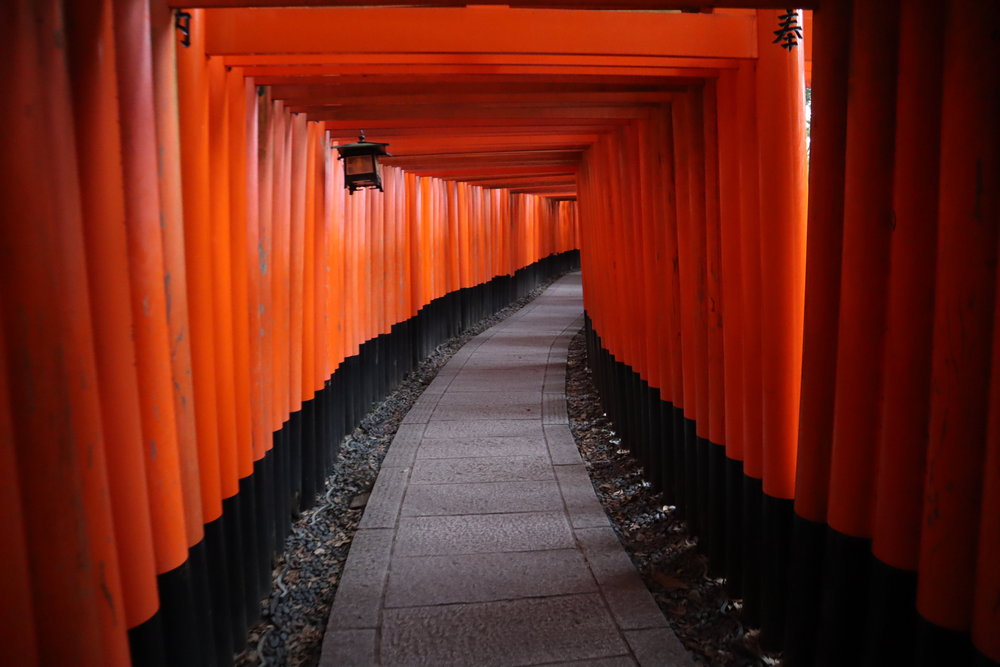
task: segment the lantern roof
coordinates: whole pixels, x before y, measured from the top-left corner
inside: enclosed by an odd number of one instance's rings
[[[364,132],[360,133],[358,141],[346,144],[334,145],[331,148],[338,150],[341,158],[367,154],[391,156],[385,148],[389,143],[367,141]]]

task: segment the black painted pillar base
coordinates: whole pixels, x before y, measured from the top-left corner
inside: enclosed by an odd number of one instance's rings
[[[762,543],[764,547],[761,566],[762,575],[761,590],[761,628],[760,641],[763,648],[776,652],[781,649],[784,641],[786,618],[786,604],[788,588],[788,574],[793,523],[793,500],[776,498],[764,493],[762,497]]]
[[[225,555],[229,589],[229,621],[235,652],[241,651],[245,645],[248,623],[246,605],[243,587],[245,583],[243,556],[243,541],[241,532],[242,514],[242,504],[239,494],[223,500],[223,525],[225,536]]]
[[[217,665],[230,665],[234,651],[233,630],[231,615],[229,577],[225,536],[224,517],[220,517],[205,525],[205,536],[207,575],[207,581],[212,599],[211,603],[213,642]]]
[[[161,615],[158,610],[152,617],[128,630],[128,638],[130,654],[133,667],[166,667],[166,651],[164,641],[164,630]],[[188,664],[198,664],[193,648],[187,654]]]
[[[916,611],[916,572],[894,568],[871,555],[871,564],[864,664],[873,667],[887,664],[907,656],[915,646],[914,640],[918,625],[918,615]]]
[[[974,653],[968,633],[947,629],[932,623],[918,615],[916,626],[916,641],[914,665],[918,667],[931,667],[945,665],[963,666],[972,664]]]
[[[786,624],[783,660],[790,667],[806,667],[816,663],[817,636],[820,623],[826,536],[827,526],[823,523],[811,521],[795,514],[793,518],[793,526],[789,580],[788,619]]]
[[[744,475],[742,488],[743,508],[742,558],[743,566],[743,610],[742,617],[745,625],[759,628],[761,619],[761,575],[762,529],[761,520],[763,497],[762,480]]]
[[[700,535],[700,518],[698,514],[698,439],[696,433],[696,422],[685,417],[683,422],[684,464],[684,493],[682,506],[689,530],[693,535]]]
[[[708,447],[708,500],[707,507],[708,539],[706,551],[709,557],[709,571],[715,575],[724,576],[728,570],[727,561],[727,545],[730,534],[727,530],[727,496],[728,492],[725,447],[709,442]]]
[[[696,470],[693,482],[696,489],[696,517],[697,533],[699,537],[699,544],[703,553],[710,553],[711,534],[710,529],[709,506],[710,478],[709,463],[711,448],[710,442],[707,438],[696,437],[695,449],[696,455]]]
[[[726,458],[725,463],[726,505],[726,512],[725,517],[727,538],[725,546],[726,558],[726,590],[731,598],[743,598],[743,542],[742,538],[743,528],[743,462],[738,460]]]
[[[825,553],[821,620],[817,644],[817,664],[833,667],[857,661],[863,650],[870,563],[870,540],[846,535],[828,527]]]
[[[673,410],[673,464],[672,479],[674,487],[674,498],[678,514],[686,519],[690,518],[687,509],[688,494],[686,477],[687,471],[687,464],[686,464],[688,421],[684,416],[683,408],[674,405]]]
[[[659,428],[660,438],[657,444],[659,454],[658,458],[660,487],[667,504],[676,505],[676,489],[674,485],[674,436],[673,415],[674,409],[672,403],[660,401],[659,406]]]

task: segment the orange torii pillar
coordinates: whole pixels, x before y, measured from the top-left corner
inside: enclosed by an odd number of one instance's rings
[[[997,562],[981,559],[996,554],[997,527],[995,473],[983,463],[996,462],[995,445],[987,450],[991,356],[995,353],[994,312],[1000,219],[1000,137],[1000,67],[1000,41],[996,38],[1000,19],[1000,4],[955,0],[948,5],[944,51],[941,122],[938,230],[929,430],[918,564],[917,605],[919,629],[915,655],[917,664],[960,664],[969,654],[968,631],[974,625],[977,657],[1000,661],[997,643]],[[983,505],[984,473],[989,483],[987,499],[993,506]]]
[[[264,203],[266,191],[263,165],[270,161],[260,159],[262,148],[268,146],[267,138],[266,111],[270,104],[268,96],[261,94],[251,78],[242,82],[244,89],[244,114],[242,132],[245,137],[245,151],[242,162],[246,191],[246,222],[242,250],[239,246],[239,230],[234,230],[233,247],[233,264],[244,264],[246,279],[246,311],[248,371],[253,480],[256,509],[254,514],[257,552],[257,596],[262,596],[271,585],[270,562],[276,549],[273,438],[271,428],[269,377],[270,362],[268,333],[271,327],[266,244],[263,226],[263,206],[270,206],[270,200]],[[240,319],[239,307],[234,314]]]
[[[4,557],[8,577],[25,577],[4,588],[14,594],[12,621],[0,631],[20,661],[47,664],[98,665],[129,662],[125,617],[106,467],[97,370],[91,326],[81,206],[74,141],[73,113],[61,3],[16,2],[9,12],[12,35],[0,48],[6,67],[7,90],[18,102],[0,107],[0,127],[4,148],[0,153],[0,210],[7,223],[0,226],[0,301],[6,371],[3,413],[11,420],[3,424],[5,469],[14,471],[23,516],[7,526],[9,550]],[[145,573],[143,589],[135,591],[129,614],[133,620],[156,609],[150,544],[146,542],[145,557],[131,564]],[[141,484],[142,469],[116,470]],[[117,528],[142,530],[141,524]]]
[[[722,271],[723,350],[725,387],[724,398],[725,421],[724,428],[724,523],[721,529],[725,531],[726,540],[720,555],[728,591],[734,598],[742,595],[742,571],[740,554],[742,527],[743,443],[743,368],[742,267],[741,246],[743,230],[740,202],[741,179],[739,158],[740,138],[738,95],[738,74],[729,69],[720,75],[718,85],[720,248]]]
[[[744,602],[743,613],[744,622],[757,626],[760,618],[760,531],[763,466],[762,454],[763,450],[761,280],[758,138],[755,70],[754,63],[740,63],[737,73],[737,102],[741,111],[739,118],[741,245],[740,267],[743,292],[742,312],[744,360],[742,379],[743,407],[743,472],[741,500],[741,548],[737,556],[742,565],[741,590]]]
[[[657,131],[652,121],[643,121],[637,126],[639,152],[640,200],[642,219],[646,234],[644,248],[647,270],[644,299],[647,311],[647,332],[645,340],[648,384],[645,397],[648,408],[649,440],[646,471],[652,483],[659,489],[664,489],[664,475],[669,468],[663,465],[665,456],[671,445],[672,427],[672,413],[667,411],[669,392],[669,367],[663,360],[668,359],[669,345],[664,345],[663,332],[667,331],[665,298],[668,292],[665,286],[662,211],[663,198],[658,189],[665,176],[652,168],[657,165],[655,144],[650,141]]]
[[[952,179],[942,181],[940,195],[963,203],[953,211],[953,215],[967,216],[970,212],[996,225],[1000,216],[1000,204],[996,188],[976,192],[964,178],[970,176],[974,165],[983,165],[982,182],[997,182],[1000,172],[1000,129],[995,121],[1000,114],[1000,69],[993,67],[985,77],[973,64],[1000,61],[1000,54],[994,32],[990,37],[985,34],[987,27],[1000,25],[1000,13],[994,4],[989,11],[981,14],[982,22],[975,21],[957,25],[949,32],[947,44],[947,62],[953,78],[951,84],[967,95],[976,95],[976,102],[963,101],[961,92],[945,103],[944,110],[948,125],[947,144],[949,163],[942,162],[942,168],[962,166]],[[1000,596],[1000,492],[1000,325],[1000,298],[993,315],[993,356],[988,435],[980,466],[973,462],[971,471],[966,471],[967,478],[973,477],[977,466],[982,472],[982,489],[971,624],[971,637],[975,654],[981,663],[1000,663],[1000,607],[996,604]],[[957,3],[949,18],[959,22],[967,14],[966,3]],[[995,288],[995,295],[1000,295],[1000,288]]]
[[[113,14],[111,3],[76,3],[69,14],[72,83],[74,88],[78,157],[98,367],[111,486],[116,489],[122,457],[144,454],[150,520],[162,613],[140,626],[130,621],[132,655],[159,658],[163,645],[162,631],[180,638],[185,645],[194,645],[197,632],[189,611],[193,602],[187,556],[187,533],[171,382],[154,148],[149,130],[153,117],[148,21],[141,8],[119,5]],[[113,512],[135,514],[135,480],[128,480],[133,494],[113,498]],[[122,558],[123,590],[127,601],[134,593],[132,563]],[[120,549],[139,537],[130,529],[116,534]],[[182,649],[172,654],[181,660],[185,655]]]
[[[856,0],[854,7],[850,53],[850,95],[847,108],[842,269],[841,273],[836,385],[828,505],[829,528],[824,563],[824,597],[818,649],[820,664],[841,664],[854,658],[863,645],[865,616],[856,611],[867,599],[879,427],[891,225],[894,135],[884,130],[894,126],[898,31],[898,2]]]
[[[209,83],[203,48],[203,31],[193,30],[191,48],[177,49],[178,89],[184,220],[184,234],[193,388],[192,400],[195,404],[196,428],[206,554],[207,580],[210,598],[213,640],[217,661],[233,653],[238,631],[231,619],[231,599],[223,508],[223,494],[218,407],[214,312],[212,219],[209,180]],[[198,23],[203,14],[202,10],[192,10],[192,22]]]
[[[198,633],[199,650],[205,655],[212,645],[212,627],[204,521],[197,438],[188,311],[180,147],[177,68],[177,31],[175,14],[165,0],[155,0],[149,4],[152,36],[154,115],[156,162],[159,191],[159,222],[162,238],[164,292],[168,304],[167,319],[172,375],[173,403],[180,460],[188,552],[194,608],[189,613]],[[168,650],[188,650],[188,647],[171,647],[168,640]]]
[[[696,147],[694,137],[701,134],[701,127],[694,124],[693,94],[689,92],[673,105],[674,169],[677,209],[677,242],[679,261],[679,293],[681,305],[681,337],[684,416],[682,446],[675,461],[679,474],[675,482],[678,489],[679,506],[694,532],[701,532],[699,508],[698,449],[698,429],[701,422],[707,429],[707,387],[701,392],[698,387],[707,383],[707,375],[701,372],[698,359],[705,359],[705,354],[700,355],[696,352],[706,344],[703,328],[698,326],[699,306],[697,302],[699,280],[704,284],[704,235],[696,233],[703,230],[696,213],[703,208],[703,200],[698,203],[693,183],[698,177],[694,167]]]
[[[802,25],[798,11],[762,10],[757,11],[758,49],[756,92],[759,166],[762,347],[763,469],[761,534],[762,557],[761,642],[772,649],[781,645],[784,633],[788,554],[791,538],[801,367],[805,257],[806,181],[804,70],[803,48],[774,38],[775,30],[793,23]]]
[[[180,447],[174,397],[164,260],[156,139],[150,128],[156,125],[149,7],[143,3],[115,2],[115,37],[122,167],[124,194],[123,208],[127,232],[133,339],[135,343],[139,401],[152,520],[152,533],[156,556],[163,638],[147,632],[140,638],[134,629],[131,640],[133,660],[141,663],[164,647],[168,662],[197,661],[203,638],[192,610],[202,598],[196,593],[188,551],[190,534],[200,537],[201,517],[186,510],[189,503],[197,508],[201,502],[188,497],[192,489],[184,489]],[[191,532],[185,523],[195,521],[199,530]]]
[[[865,656],[877,664],[890,664],[913,640],[916,619],[914,603],[924,475],[927,446],[933,324],[941,97],[945,7],[941,1],[901,3],[897,86],[893,202],[894,221],[890,249],[882,401],[873,523],[870,595]]]
[[[713,572],[724,572],[726,547],[730,537],[726,532],[726,428],[725,369],[723,323],[723,278],[725,271],[722,254],[722,232],[721,225],[718,84],[715,79],[708,79],[702,93],[704,114],[703,123],[705,198],[706,293],[705,314],[707,354],[706,376],[709,387],[709,412],[708,435],[702,454],[706,460],[705,470],[702,474],[707,500],[705,504],[706,552],[711,558]]]
[[[848,66],[851,14],[851,2],[827,3],[814,13],[814,29],[809,190],[802,382],[796,468],[795,512],[784,657],[793,665],[812,665],[815,660],[815,640],[820,618],[823,560],[826,531],[830,454],[832,438],[840,286]]]
[[[660,481],[668,503],[677,504],[677,489],[675,485],[676,452],[683,440],[682,385],[680,347],[680,307],[678,295],[678,252],[675,208],[672,204],[671,191],[673,187],[672,134],[669,119],[670,107],[661,108],[652,123],[650,144],[655,152],[650,156],[649,167],[655,172],[650,182],[653,213],[654,239],[658,270],[655,282],[658,294],[656,335],[654,341],[659,349],[660,376],[661,426]]]

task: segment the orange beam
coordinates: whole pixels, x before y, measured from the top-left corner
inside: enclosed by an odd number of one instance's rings
[[[413,68],[398,67],[397,73],[373,69],[365,71],[360,67],[354,72],[339,71],[323,75],[293,76],[255,76],[254,81],[257,85],[280,86],[329,86],[342,87],[356,95],[375,94],[367,91],[396,92],[417,92],[430,86],[486,86],[495,91],[498,85],[533,86],[544,86],[556,91],[561,86],[617,86],[654,88],[676,85],[676,79],[662,72],[670,72],[669,68],[655,75],[650,75],[626,71],[615,73],[613,69],[604,68],[596,72],[574,72],[561,67],[549,72],[542,68],[521,68],[524,72],[514,73],[504,71],[503,67],[481,67],[476,70],[450,72],[446,78],[418,74]]]
[[[525,8],[592,10],[669,11],[689,11],[719,7],[734,8],[759,8],[782,9],[787,5],[773,0],[725,0],[719,3],[708,0],[476,0],[477,5],[490,5],[500,9],[508,7]],[[191,2],[184,0],[172,0],[171,6],[178,7],[224,8],[247,7],[287,7],[288,0],[198,0]],[[398,0],[371,0],[365,3],[358,3],[351,0],[295,0],[295,5],[303,7],[318,6],[323,7],[358,6],[371,7],[394,6],[401,4]],[[412,0],[406,4],[416,7],[462,7],[467,5],[467,0]],[[818,9],[821,0],[800,0],[797,6],[809,9]]]
[[[520,9],[446,8],[439,9],[307,8],[283,8],[279,9],[249,9],[237,12],[209,9],[205,14],[206,52],[212,55],[314,53],[419,53],[432,50],[436,53],[593,54],[595,44],[600,44],[603,55],[668,56],[712,58],[753,58],[756,54],[754,17],[730,14],[650,14]],[[371,29],[348,29],[352,26],[371,26]]]
[[[609,131],[612,124],[605,126],[601,124],[577,125],[567,125],[550,123],[546,125],[487,125],[452,127],[440,133],[441,139],[470,138],[485,141],[494,139],[523,137],[552,136],[555,126],[565,136],[575,136],[598,137]],[[378,130],[378,140],[429,140],[423,127],[383,127]],[[348,130],[344,138],[351,137]],[[335,130],[342,133],[346,130]],[[390,147],[390,153],[395,149]]]
[[[610,128],[628,123],[627,119],[603,118],[582,118],[574,119],[537,117],[515,118],[504,115],[493,118],[411,118],[366,119],[364,128],[380,128],[380,131],[394,131],[401,134],[414,134],[420,137],[424,128],[435,127],[445,127],[450,132],[459,133],[465,131],[476,135],[481,129],[491,132],[498,132],[497,128],[508,128],[512,131],[517,131],[530,133],[551,132],[553,127],[570,128],[575,132],[606,131]],[[348,136],[357,131],[356,121],[331,120],[324,121],[324,127],[335,135],[346,132],[343,136]]]
[[[668,89],[670,80],[635,79],[623,82],[595,81],[585,78],[568,81],[559,79],[541,80],[526,78],[511,80],[502,77],[473,79],[430,81],[415,79],[386,81],[382,78],[339,82],[339,77],[333,77],[308,85],[279,85],[271,87],[271,96],[276,99],[295,99],[319,93],[339,96],[343,98],[365,98],[389,95],[408,98],[432,93],[437,94],[542,93],[590,93],[605,92],[609,93],[656,92]],[[226,63],[231,64],[231,58],[226,58]],[[269,64],[280,64],[272,59]]]
[[[478,166],[459,170],[442,168],[422,171],[422,176],[452,179],[461,177],[472,178],[479,176],[531,175],[536,174],[556,174],[575,173],[578,167],[574,165],[530,165],[495,167],[486,167]]]
[[[718,68],[679,68],[666,65],[633,65],[610,59],[600,64],[550,64],[540,56],[533,64],[501,64],[470,62],[468,56],[457,62],[425,62],[427,58],[419,59],[400,57],[389,63],[372,62],[376,58],[365,58],[363,62],[322,65],[257,65],[240,68],[244,76],[265,77],[261,84],[298,84],[323,82],[319,79],[303,80],[295,77],[323,77],[332,78],[354,76],[380,77],[394,75],[413,81],[415,77],[428,76],[437,77],[441,80],[450,80],[457,76],[506,75],[515,79],[530,76],[546,77],[563,76],[571,79],[589,76],[598,77],[668,78],[674,84],[680,79],[694,84],[704,77],[716,76]]]
[[[662,91],[658,92],[577,92],[555,93],[526,93],[500,92],[484,94],[429,93],[418,95],[389,95],[364,97],[360,101],[365,105],[408,106],[440,105],[444,103],[451,105],[488,105],[492,107],[525,106],[544,104],[560,104],[576,106],[601,105],[621,105],[663,103],[673,99],[674,93]],[[347,107],[356,100],[335,92],[320,91],[311,86],[312,91],[304,95],[293,97],[271,94],[274,99],[284,99],[287,107],[294,112],[309,108],[330,108]]]
[[[556,135],[546,140],[536,142],[512,141],[473,142],[467,139],[463,141],[454,141],[446,137],[439,140],[436,145],[429,143],[412,144],[404,141],[392,142],[391,146],[393,156],[402,158],[431,157],[472,154],[487,154],[517,152],[530,152],[552,150],[568,150],[581,151],[586,149],[592,142],[584,141],[568,141]]]
[[[509,191],[513,194],[550,194],[575,195],[577,190],[575,185],[567,186],[540,185],[527,187],[509,188]]]
[[[375,106],[348,106],[336,108],[323,108],[310,112],[310,120],[335,121],[354,120],[358,122],[367,122],[371,120],[388,120],[400,118],[419,121],[437,119],[470,121],[501,118],[506,119],[533,120],[544,118],[566,120],[593,119],[597,120],[612,119],[630,120],[647,117],[653,108],[634,105],[608,106],[568,107],[563,106],[499,107],[495,105],[458,105],[441,104],[410,107],[404,105],[394,106],[385,105]]]
[[[736,59],[716,57],[701,57],[614,55],[605,54],[509,53],[478,52],[473,53],[400,52],[373,52],[278,53],[218,54],[228,67],[257,67],[266,65],[293,67],[339,68],[344,65],[381,65],[402,63],[431,65],[524,66],[548,65],[553,66],[594,66],[645,67],[688,71],[696,75],[701,69],[735,69]]]

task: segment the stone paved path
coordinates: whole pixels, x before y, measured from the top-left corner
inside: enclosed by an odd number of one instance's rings
[[[583,324],[579,273],[563,277],[521,311],[467,343],[438,374],[403,421],[385,459],[352,547],[331,612],[320,665],[526,665],[549,664],[628,665],[692,665],[691,659],[670,628],[621,547],[597,499],[567,424],[564,367],[570,339]]]

